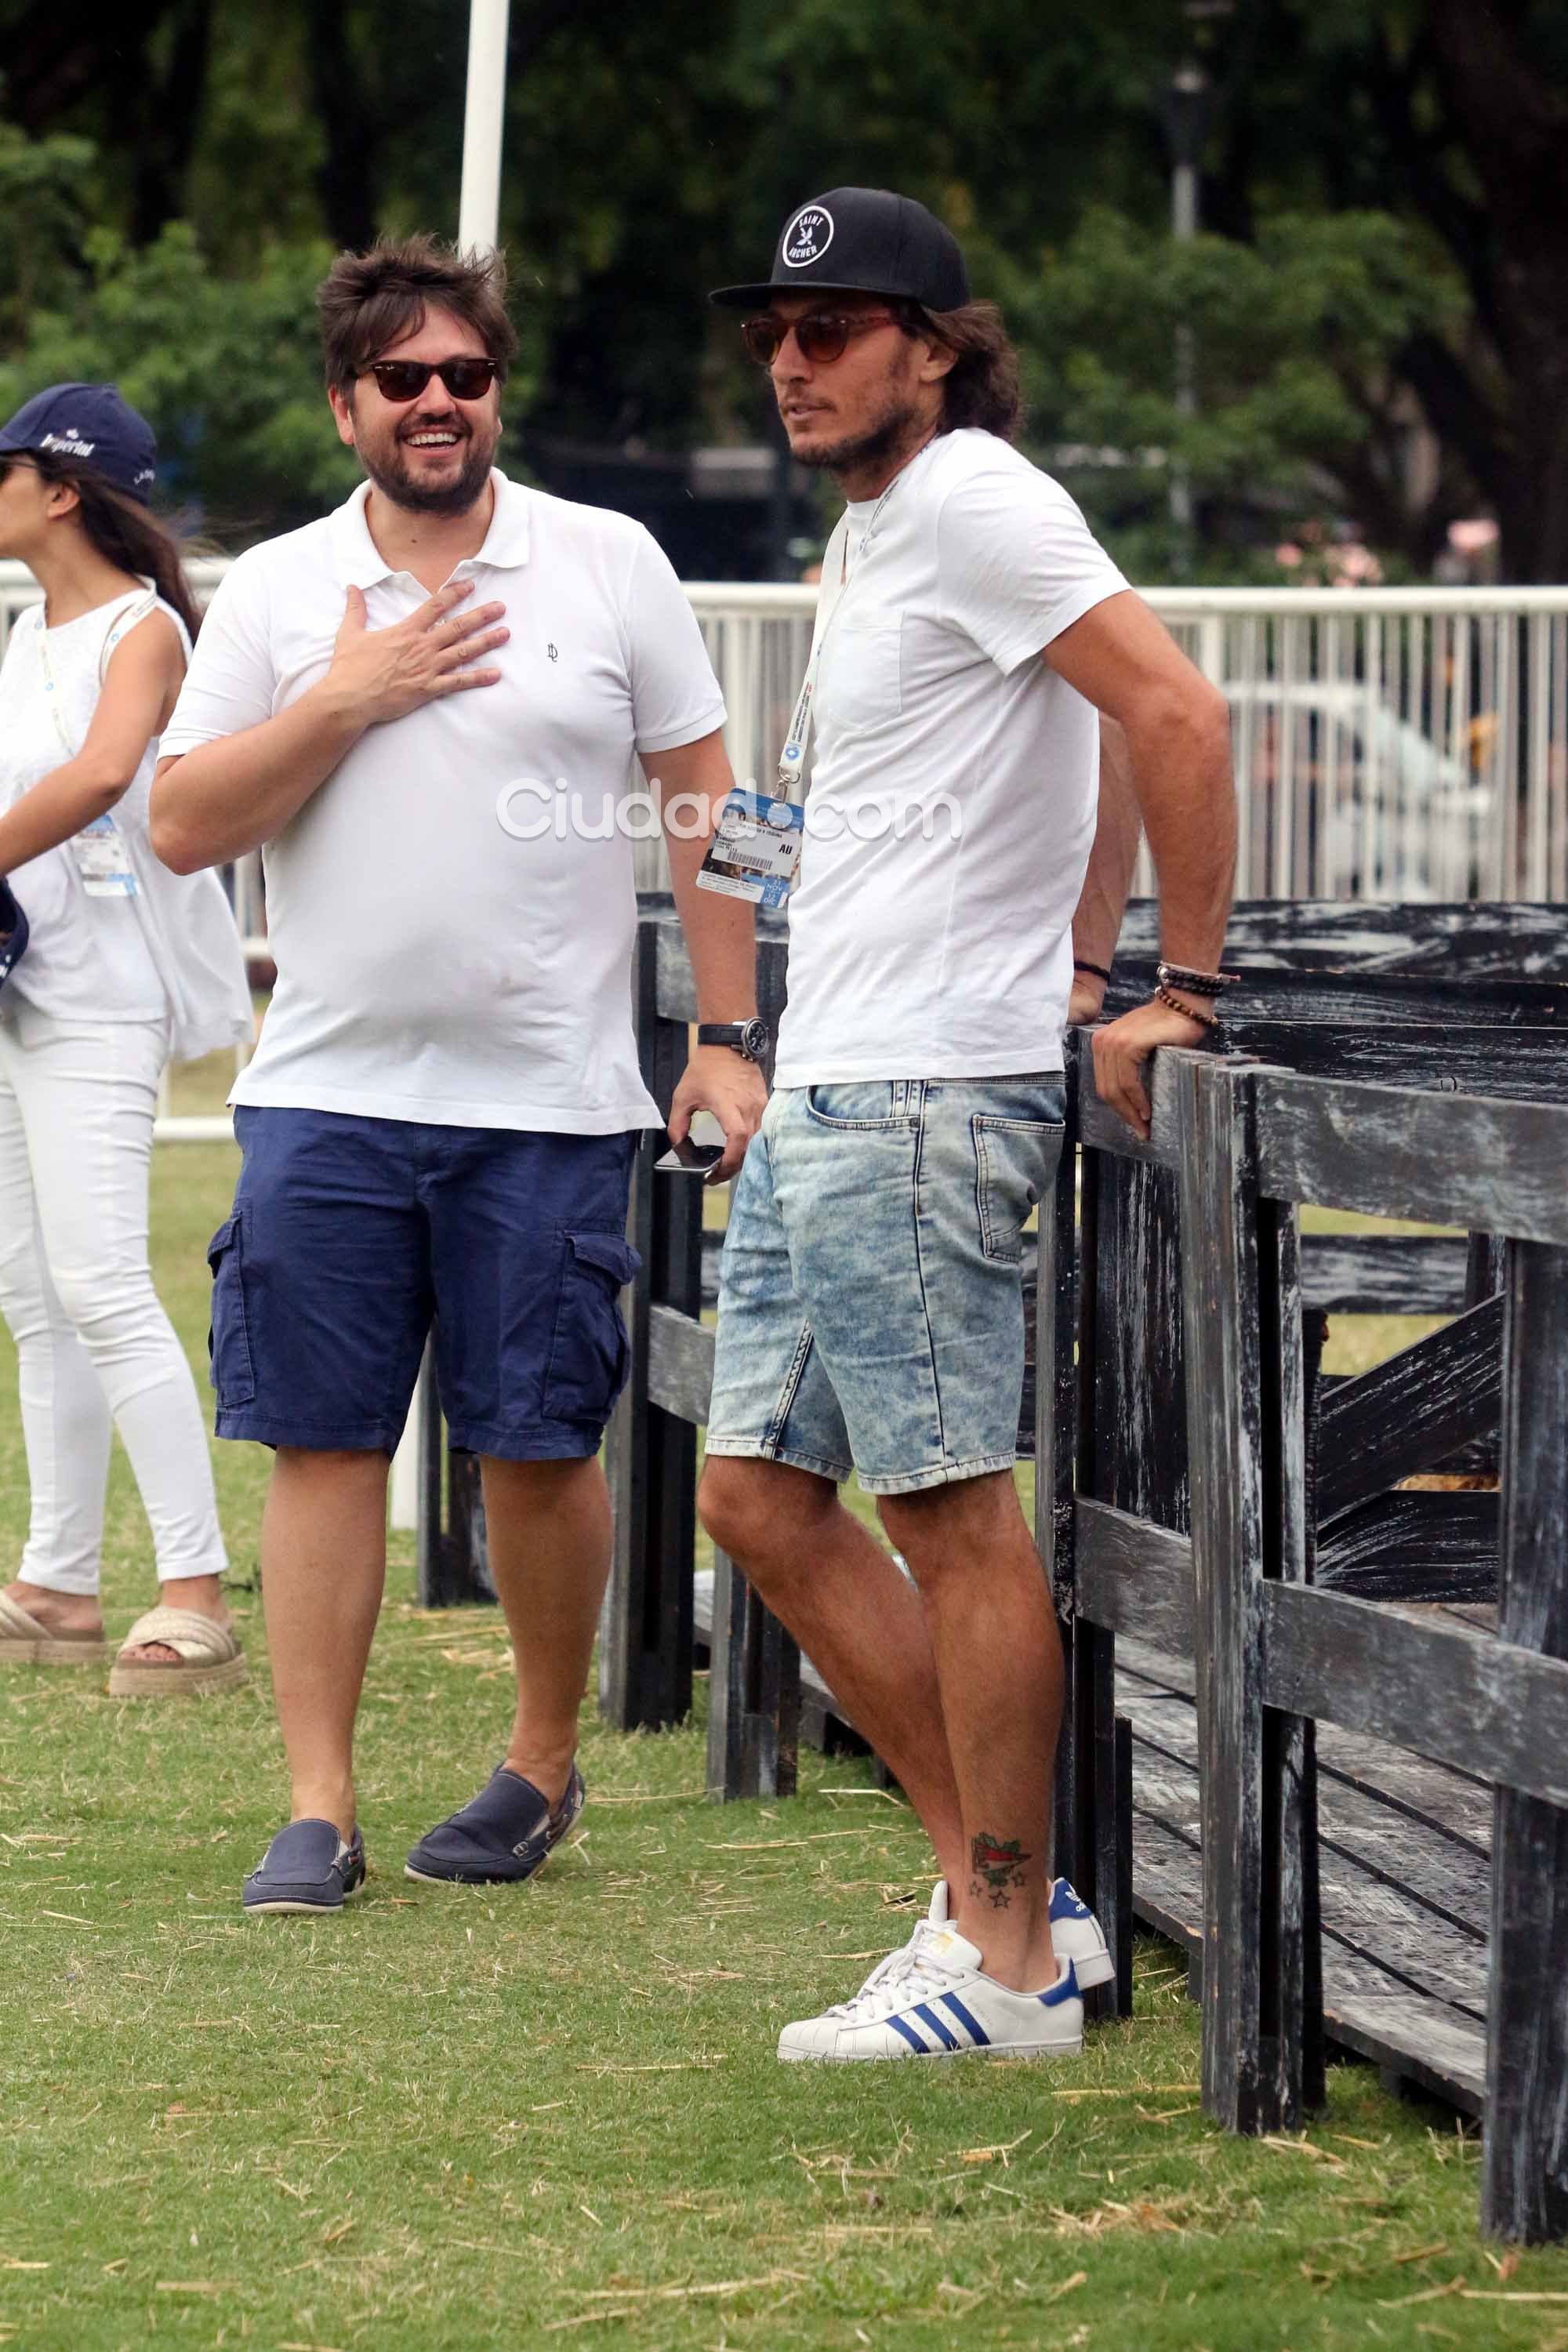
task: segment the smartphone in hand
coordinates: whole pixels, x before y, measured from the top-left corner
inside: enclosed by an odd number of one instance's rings
[[[654,1162],[656,1171],[697,1175],[705,1178],[721,1157],[724,1148],[721,1143],[699,1142],[687,1136]]]

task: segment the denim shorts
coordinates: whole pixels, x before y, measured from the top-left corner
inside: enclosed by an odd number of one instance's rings
[[[839,1482],[855,1467],[867,1492],[898,1495],[1013,1466],[1026,1362],[1021,1237],[1032,1206],[1051,1190],[1063,1139],[1066,1092],[1060,1071],[1005,1077],[827,1083],[774,1092],[736,1184],[722,1260],[715,1370],[707,1435],[709,1454],[775,1459]]]
[[[247,1106],[235,1111],[243,1163],[233,1210],[208,1246],[214,1281],[210,1347],[218,1435],[295,1448],[394,1451],[401,1437],[431,1324],[439,1395],[452,1446],[508,1460],[584,1458],[595,1454],[630,1360],[618,1295],[640,1262],[624,1236],[635,1133],[592,1136],[441,1126],[294,1108]]]

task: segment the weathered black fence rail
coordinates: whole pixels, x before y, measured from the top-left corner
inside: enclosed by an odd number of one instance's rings
[[[1482,2221],[1500,2234],[1532,2239],[1568,2234],[1568,1110],[1490,1098],[1445,1099],[1180,1055],[1166,1057],[1154,1142],[1177,1165],[1184,1234],[1183,1293],[1192,1505],[1191,1542],[1124,1525],[1118,1544],[1080,1546],[1079,1596],[1090,1564],[1100,1622],[1146,1625],[1152,1580],[1173,1633],[1192,1624],[1204,1817],[1204,2098],[1210,2112],[1237,2129],[1292,2124],[1316,2090],[1318,2000],[1314,1726],[1335,1722],[1458,1768],[1496,1787]],[[1303,1202],[1460,1224],[1502,1235],[1500,1617],[1496,1632],[1374,1603],[1314,1578],[1321,1506],[1314,1492],[1297,1207]],[[1491,1423],[1497,1394],[1472,1413],[1438,1415],[1426,1430],[1436,1445]]]
[[[694,1639],[693,1605],[697,1429],[707,1418],[713,1368],[714,1331],[702,1322],[704,1187],[690,1178],[653,1171],[664,1139],[653,1134],[641,1146],[634,1175],[630,1229],[644,1263],[629,1307],[633,1371],[608,1433],[607,1461],[616,1525],[615,1567],[600,1630],[600,1702],[605,1714],[621,1728],[659,1727],[682,1719],[689,1710]],[[724,1795],[792,1793],[801,1697],[796,1646],[722,1553],[715,1560],[707,1639],[710,1654],[709,1780]],[[667,1108],[688,1054],[697,1008],[692,976],[672,907],[658,900],[644,903],[635,980],[639,1051],[644,1076],[660,1107]],[[773,1028],[784,1002],[786,945],[782,925],[766,921],[759,928],[758,1007]]]
[[[1048,1227],[1043,1213],[1039,1365],[1053,1394],[1038,1413],[1037,1538],[1053,1579],[1068,1654],[1068,1704],[1058,1775],[1056,1853],[1101,1916],[1121,1965],[1111,2001],[1128,2007],[1132,1906],[1170,1930],[1185,1922],[1129,1886],[1131,1739],[1119,1723],[1116,1629],[1173,1659],[1193,1659],[1186,1589],[1159,1570],[1191,1532],[1182,1200],[1170,1139],[1143,1146],[1094,1097],[1087,1036],[1069,1039],[1069,1097],[1079,1155],[1076,1177],[1065,1160]],[[1496,1597],[1498,1501],[1494,1494],[1399,1492],[1395,1482],[1415,1472],[1496,1467],[1500,1331],[1498,1244],[1482,1227],[1468,1236],[1299,1234],[1300,1369],[1314,1486],[1314,1580],[1359,1599],[1452,1604]],[[1285,1064],[1305,1077],[1387,1081],[1449,1095],[1466,1087],[1545,1103],[1568,1101],[1568,1028],[1559,1024],[1568,919],[1558,908],[1478,908],[1468,934],[1452,909],[1264,907],[1237,908],[1226,959],[1246,974],[1229,1031],[1237,1055]],[[1412,1989],[1406,2009],[1394,2017],[1382,1999],[1335,2017],[1342,2039],[1436,2086],[1465,2092],[1471,2078],[1462,2058],[1429,2068],[1412,2053],[1453,2049],[1452,2019]],[[1318,1377],[1328,1312],[1442,1314],[1460,1318],[1386,1365],[1342,1386]],[[1152,910],[1133,907],[1119,949],[1110,1010],[1138,1001],[1153,977]],[[1143,1526],[1136,1620],[1107,1617],[1137,1527]],[[1329,982],[1357,1019],[1322,1018]],[[1179,1836],[1187,1827],[1168,1805],[1163,1825]]]

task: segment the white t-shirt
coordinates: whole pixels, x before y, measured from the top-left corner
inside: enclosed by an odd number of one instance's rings
[[[1127,584],[1064,489],[997,436],[969,428],[939,436],[899,475],[884,502],[850,505],[847,583],[822,637],[815,704],[815,755],[799,880],[791,902],[788,988],[774,1074],[781,1087],[850,1079],[1002,1075],[1057,1068],[1071,979],[1071,925],[1093,836],[1098,796],[1099,719],[1094,708],[1037,656],[1058,634]]]
[[[156,1021],[168,1014],[168,998],[146,941],[139,908],[131,898],[88,894],[68,842],[23,864],[8,877],[29,923],[29,943],[7,986],[50,1018],[98,1022]],[[0,777],[7,809],[82,748],[98,706],[107,637],[141,598],[134,590],[46,632],[55,693],[49,692],[41,653],[46,634],[41,604],[17,616],[0,667]],[[118,831],[144,824],[148,790],[161,744],[153,738],[126,793],[111,814]],[[157,604],[186,640],[180,616],[160,600]]]
[[[722,725],[725,710],[693,614],[666,558],[641,524],[512,484],[498,471],[491,526],[480,551],[452,572],[475,582],[471,605],[503,601],[510,641],[484,657],[503,677],[370,729],[264,853],[269,942],[279,978],[258,1051],[230,1097],[237,1104],[305,1108],[426,1123],[596,1134],[661,1123],[639,1071],[632,1024],[630,972],[637,922],[632,835],[614,819],[634,784],[634,758],[697,740]],[[163,751],[173,755],[258,724],[297,700],[328,669],[351,582],[364,589],[373,630],[406,617],[428,593],[408,573],[392,573],[370,536],[363,486],[331,517],[240,555],[215,595]],[[589,824],[556,824],[553,808],[576,801]],[[515,831],[503,827],[497,799],[519,783],[529,787],[507,803]]]

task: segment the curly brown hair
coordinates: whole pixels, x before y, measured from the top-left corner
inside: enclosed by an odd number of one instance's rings
[[[943,380],[943,409],[941,429],[945,432],[971,427],[987,431],[1011,443],[1022,430],[1026,417],[1017,354],[1007,335],[1001,310],[991,301],[974,301],[948,311],[932,312],[911,301],[901,306],[900,321],[909,331],[931,338],[957,354],[956,363]]]
[[[518,340],[505,305],[506,259],[500,251],[465,250],[423,232],[399,240],[383,236],[366,253],[340,252],[315,293],[327,385],[347,396],[368,362],[390,345],[418,331],[430,306],[448,311],[476,331],[504,382]]]

